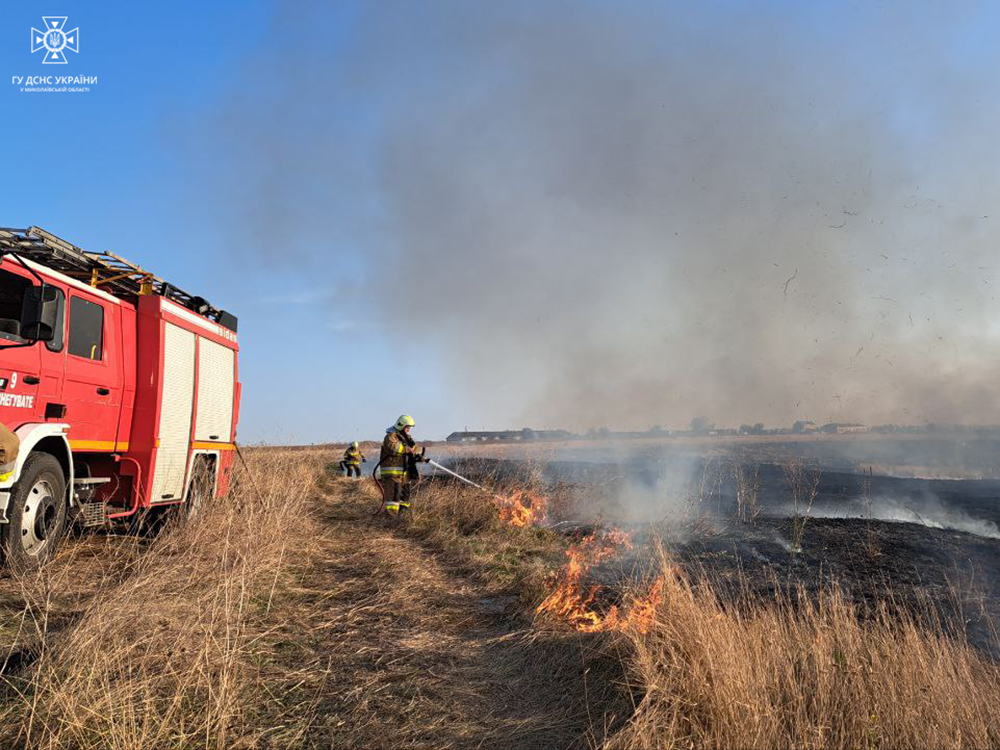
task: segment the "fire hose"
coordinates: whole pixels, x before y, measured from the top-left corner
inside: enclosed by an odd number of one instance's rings
[[[381,457],[373,468],[372,475],[373,480],[378,487],[381,495],[381,503],[379,507],[373,515],[379,515],[382,511],[385,504],[385,490],[376,473],[381,465]]]

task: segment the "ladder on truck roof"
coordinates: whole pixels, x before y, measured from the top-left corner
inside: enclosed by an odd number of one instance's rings
[[[237,319],[230,313],[217,309],[201,297],[190,294],[147,271],[136,264],[109,251],[86,251],[41,228],[32,226],[26,229],[0,228],[0,253],[13,252],[60,273],[116,295],[128,297],[154,294],[165,297],[186,308],[215,321],[235,332]]]

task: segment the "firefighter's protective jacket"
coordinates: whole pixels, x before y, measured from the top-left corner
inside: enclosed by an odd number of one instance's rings
[[[344,452],[343,461],[345,465],[352,466],[360,466],[361,460],[365,458],[359,448],[354,448],[349,446]]]
[[[14,470],[15,465],[19,451],[20,442],[18,437],[4,425],[0,422],[0,479]]]
[[[382,477],[395,482],[407,482],[406,459],[407,455],[416,452],[416,442],[403,433],[390,428],[387,432],[381,448],[380,460]]]

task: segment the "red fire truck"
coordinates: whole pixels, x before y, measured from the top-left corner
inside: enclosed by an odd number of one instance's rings
[[[93,527],[164,507],[178,506],[193,515],[205,499],[226,494],[233,461],[239,406],[237,319],[111,252],[87,252],[35,226],[27,229],[0,228],[0,420],[21,439],[17,463],[0,476],[0,538],[7,563],[23,569],[49,559],[70,522]]]

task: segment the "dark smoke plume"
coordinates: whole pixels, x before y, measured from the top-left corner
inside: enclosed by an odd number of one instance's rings
[[[855,7],[816,3],[472,2],[382,2],[329,9],[322,3],[285,2],[246,76],[246,98],[227,101],[219,120],[222,155],[234,165],[221,176],[250,230],[236,239],[244,246],[350,250],[367,259],[363,296],[400,348],[414,346],[389,299],[400,293],[425,333],[418,346],[444,360],[448,372],[482,404],[481,422],[498,426],[683,426],[697,414],[730,426],[744,421],[786,425],[799,418],[877,423],[1000,422],[997,275],[1000,215],[996,135],[1000,130],[998,45],[974,42],[989,6],[921,2]],[[260,100],[255,83],[279,80],[283,94]]]

